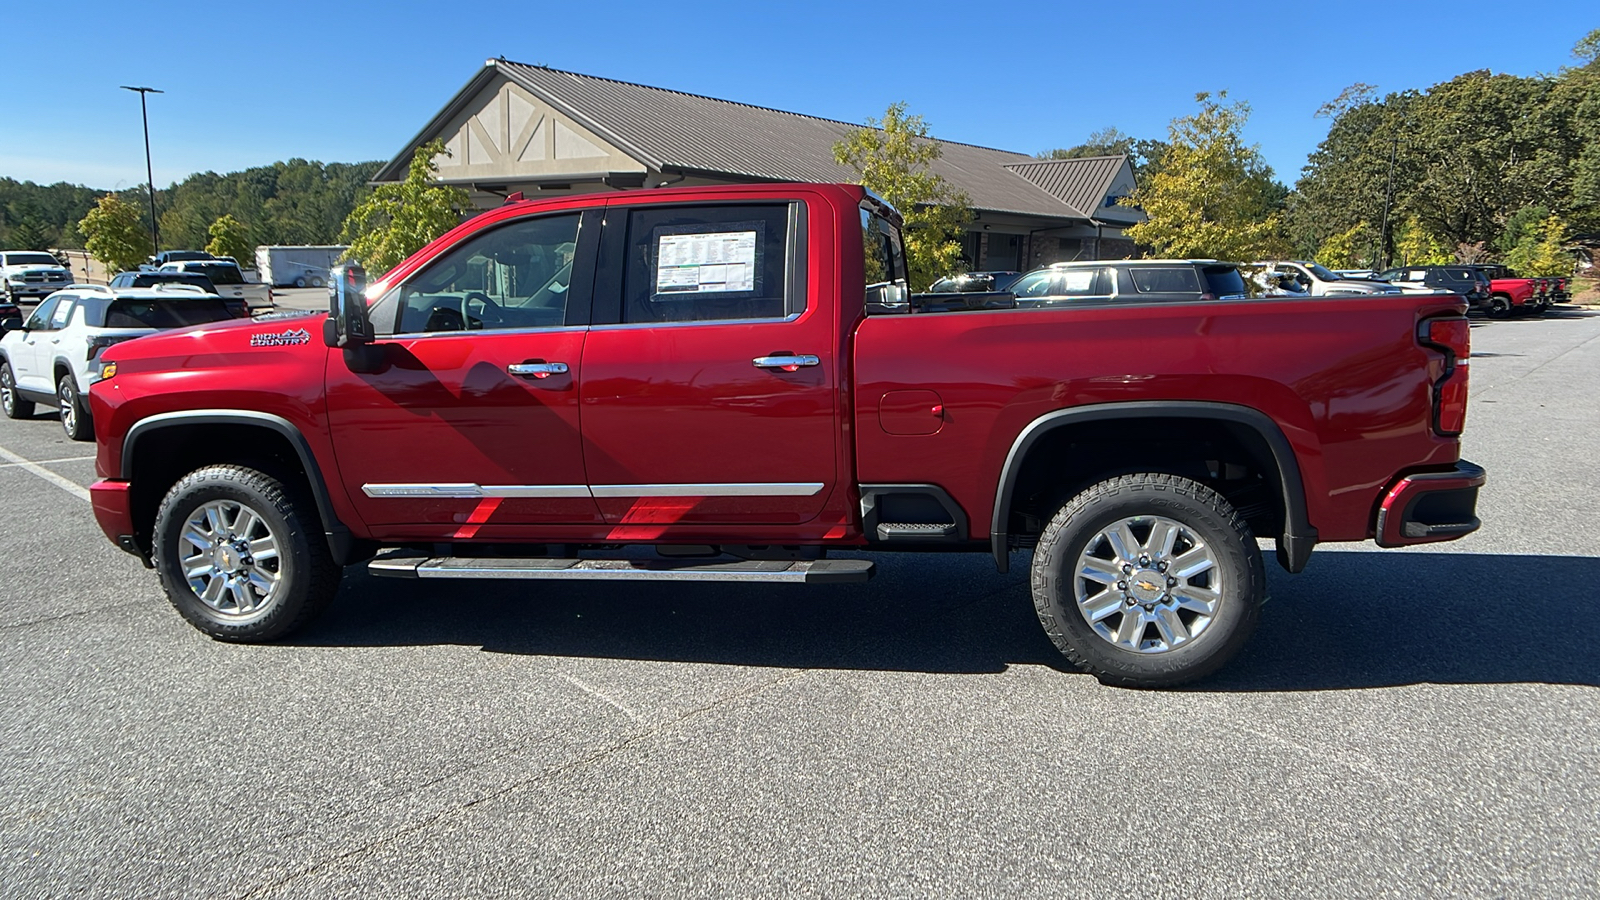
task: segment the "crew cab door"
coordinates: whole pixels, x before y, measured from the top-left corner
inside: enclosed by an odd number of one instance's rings
[[[565,211],[512,219],[471,233],[389,291],[371,310],[383,363],[378,373],[353,373],[338,352],[329,354],[326,380],[328,413],[340,474],[349,497],[369,526],[406,526],[385,533],[440,539],[482,537],[500,527],[546,523],[600,523],[599,513],[587,489],[579,427],[579,391],[583,378],[582,353],[592,291],[594,247],[603,217],[599,210],[588,213]]]
[[[813,275],[827,270],[811,266],[833,239],[825,214],[810,215],[804,200],[780,198],[742,202],[684,202],[631,205],[617,199],[609,206],[596,282],[596,315],[584,349],[582,399],[585,464],[595,497],[608,523],[759,525],[804,523],[819,515],[837,479],[839,368],[834,283]]]

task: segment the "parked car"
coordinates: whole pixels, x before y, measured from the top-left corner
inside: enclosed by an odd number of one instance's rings
[[[269,285],[248,281],[236,263],[210,259],[172,262],[162,265],[158,271],[197,274],[205,276],[212,283],[215,293],[224,298],[244,300],[251,311],[270,309],[273,305],[273,293]]]
[[[112,277],[108,286],[112,288],[141,288],[170,283],[186,284],[201,288],[207,293],[215,294],[216,292],[209,278],[199,273],[172,271],[131,271],[118,273]]]
[[[1235,264],[1211,260],[1154,260],[1079,261],[1056,263],[1029,273],[1010,286],[1019,307],[1049,306],[1090,301],[1159,302],[1243,299],[1248,296],[1248,290]]]
[[[175,289],[115,289],[94,285],[76,285],[50,295],[35,308],[25,323],[12,320],[0,342],[0,406],[7,417],[15,419],[32,416],[36,402],[57,405],[64,430],[72,440],[91,441],[93,433],[86,392],[100,374],[99,357],[104,350],[116,344],[162,330],[236,319],[236,305],[215,296],[201,294],[190,285]]]
[[[20,307],[6,300],[0,299],[0,337],[10,330],[9,324],[15,324],[20,327],[22,313]]]
[[[114,289],[125,288],[151,288],[161,291],[183,291],[223,300],[236,317],[248,317],[252,312],[246,301],[239,298],[222,298],[206,276],[194,273],[169,271],[145,272],[120,272],[111,279],[110,287]]]
[[[1268,290],[1283,286],[1291,293],[1318,297],[1344,295],[1367,295],[1399,292],[1398,288],[1383,281],[1347,278],[1314,262],[1299,260],[1256,261],[1247,267],[1258,285]]]
[[[1015,271],[980,271],[946,276],[933,283],[927,293],[997,293],[1007,291],[1013,283],[1022,277],[1023,273]]]
[[[1459,296],[1378,295],[1355,304],[1217,300],[1244,292],[1233,265],[1195,260],[1069,264],[1047,273],[1106,281],[1146,302],[919,313],[909,306],[899,214],[858,185],[763,184],[636,191],[512,203],[468,220],[367,287],[358,268],[335,272],[331,316],[249,320],[145,338],[107,350],[90,398],[99,438],[93,510],[108,539],[150,563],[177,612],[201,631],[231,641],[270,641],[300,628],[337,595],[343,566],[363,562],[378,577],[830,583],[867,580],[871,558],[826,558],[829,550],[986,552],[1004,572],[1015,548],[1032,548],[1032,598],[1046,633],[1069,661],[1111,683],[1162,687],[1213,672],[1244,645],[1267,591],[1257,536],[1276,539],[1279,564],[1300,572],[1317,541],[1377,541],[1382,547],[1448,540],[1473,531],[1481,469],[1459,459],[1470,335]]]
[[[1536,278],[1518,278],[1505,266],[1491,265],[1473,265],[1472,268],[1490,279],[1490,298],[1485,308],[1486,313],[1492,318],[1504,318],[1514,313],[1541,314],[1550,304],[1551,285],[1548,279]]]
[[[0,255],[0,283],[3,287],[3,299],[12,305],[24,300],[38,300],[70,284],[72,280],[70,270],[65,267],[50,253],[41,251],[2,251]]]
[[[1461,295],[1467,300],[1470,309],[1487,311],[1490,304],[1490,281],[1484,274],[1467,265],[1443,265],[1439,266],[1405,266],[1388,269],[1379,275],[1378,279],[1392,284],[1409,293],[1430,293],[1443,292]]]
[[[159,252],[148,258],[146,263],[140,266],[140,271],[154,271],[169,263],[185,261],[200,261],[214,259],[213,255],[206,251],[188,250],[170,250]]]

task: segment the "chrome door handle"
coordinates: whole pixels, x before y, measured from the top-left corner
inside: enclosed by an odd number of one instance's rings
[[[754,366],[762,368],[775,368],[793,371],[801,367],[819,366],[820,360],[818,356],[809,354],[799,354],[797,355],[777,355],[757,357],[752,360]]]
[[[561,362],[548,363],[544,362],[526,362],[507,365],[507,373],[516,376],[530,376],[536,378],[546,378],[552,375],[567,374],[569,370],[568,364]]]

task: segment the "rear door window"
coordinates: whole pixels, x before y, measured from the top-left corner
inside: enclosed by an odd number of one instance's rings
[[[803,285],[803,203],[649,206],[629,210],[621,315],[623,323],[636,324],[780,319],[804,310],[807,301]]]
[[[1134,266],[1129,269],[1136,290],[1141,293],[1187,293],[1198,295],[1200,291],[1199,279],[1192,266]]]
[[[58,330],[65,327],[70,320],[72,312],[75,306],[75,298],[69,297],[61,299],[50,315],[49,330]]]

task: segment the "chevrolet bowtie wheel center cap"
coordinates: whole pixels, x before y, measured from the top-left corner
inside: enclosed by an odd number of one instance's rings
[[[1126,591],[1129,597],[1141,603],[1151,603],[1159,601],[1165,596],[1167,578],[1165,574],[1152,568],[1137,570],[1128,576]]]

